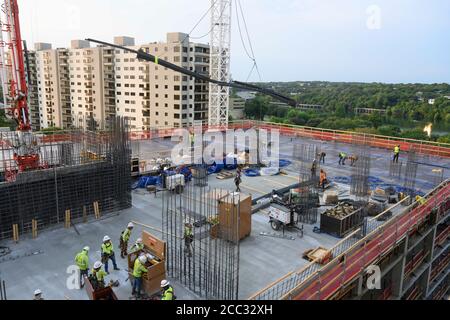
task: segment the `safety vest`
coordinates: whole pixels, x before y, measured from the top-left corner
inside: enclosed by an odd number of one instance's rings
[[[193,233],[192,228],[186,227],[184,233],[185,237],[192,237],[193,235]]]
[[[102,251],[103,254],[110,255],[113,253],[113,245],[110,241],[107,246],[107,244],[103,243],[101,247]]]
[[[400,149],[397,145],[394,149],[394,153],[397,154],[400,152]]]
[[[133,253],[144,249],[144,244],[137,244],[133,245],[130,251],[132,252],[130,253]]]
[[[166,290],[165,290],[162,296],[162,299],[160,300],[173,300],[173,288],[171,286]]]
[[[104,279],[107,275],[108,274],[104,271],[100,269],[99,271],[95,271],[95,269],[92,269],[92,273],[97,280],[97,281],[102,282],[100,281],[104,281]]]
[[[145,265],[144,267],[139,260],[140,259],[136,259],[134,263],[133,273],[133,277],[137,278],[141,278],[142,277],[142,273],[147,273],[148,271],[146,267],[145,269]]]
[[[75,261],[78,267],[83,271],[88,270],[89,259],[88,256],[87,252],[83,250],[83,251],[77,254],[75,258]]]
[[[122,239],[124,242],[128,242],[130,238],[131,234],[131,230],[127,228],[126,230],[125,228],[125,232],[124,230],[122,234]]]
[[[347,156],[346,153],[342,153],[344,152],[340,153],[340,157],[343,158],[345,158]]]

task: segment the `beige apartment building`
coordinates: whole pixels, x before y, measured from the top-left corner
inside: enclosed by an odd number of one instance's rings
[[[68,49],[63,48],[55,49],[51,49],[51,44],[43,43],[38,43],[35,45],[36,53],[36,66],[38,90],[40,129],[53,127],[66,128],[70,127],[72,121],[71,116],[70,87],[68,61],[69,54]]]
[[[109,117],[116,115],[128,117],[130,129],[137,131],[146,131],[156,127],[180,127],[191,126],[195,123],[204,122],[208,120],[208,84],[152,63],[137,60],[135,54],[104,46],[90,47],[89,42],[82,40],[73,40],[69,49],[52,49],[50,44],[36,43],[36,67],[39,101],[39,122],[41,128],[56,127],[66,128],[71,126],[106,129]],[[141,49],[160,58],[185,68],[209,76],[209,45],[190,42],[187,33],[168,33],[166,41],[136,46],[134,38],[126,37],[115,37],[113,43],[135,49]]]
[[[113,52],[111,48],[107,48],[99,47],[91,48],[89,42],[82,40],[73,40],[69,52],[69,66],[70,88],[71,110],[71,120],[73,124],[78,127],[94,129],[106,129],[109,117],[115,114],[114,105],[115,94],[114,85]]]

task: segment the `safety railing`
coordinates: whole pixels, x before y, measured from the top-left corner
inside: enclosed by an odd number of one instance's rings
[[[248,298],[252,300],[295,299],[307,300],[312,299],[328,299],[341,288],[352,280],[368,266],[387,253],[406,236],[409,230],[423,222],[433,208],[437,208],[442,203],[448,201],[450,194],[450,180],[447,180],[424,197],[428,200],[422,206],[416,202],[406,208],[403,212],[396,215],[381,225],[375,223],[368,223],[366,236],[359,240],[355,237],[359,229],[340,242],[331,251],[337,254],[344,247],[348,247],[342,254],[333,255],[334,259],[324,266],[312,262],[299,271],[290,273]],[[393,208],[372,219],[373,222]]]
[[[263,129],[272,130],[276,129],[283,135],[288,135],[309,138],[324,141],[347,143],[352,143],[355,136],[360,136],[366,140],[371,146],[391,150],[399,144],[401,150],[409,151],[412,147],[417,153],[450,158],[450,144],[437,142],[395,137],[386,136],[346,131],[326,129],[277,123],[249,120],[230,121],[227,127],[212,127],[205,124],[201,126],[203,131],[209,130],[242,129],[249,129],[255,127]],[[143,140],[155,138],[170,137],[177,128],[160,126],[149,131],[130,131],[130,140]]]

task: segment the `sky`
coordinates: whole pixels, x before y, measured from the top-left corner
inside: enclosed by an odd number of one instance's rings
[[[240,1],[249,33],[255,58],[258,65],[262,81],[326,81],[412,83],[450,83],[450,1],[443,0],[233,0],[231,69],[233,79],[243,81],[248,79],[253,63],[247,55],[242,42],[250,52],[245,34],[244,23],[239,12],[241,28],[244,40],[240,38],[236,9]],[[110,41],[116,36],[123,35],[135,37],[138,44],[165,40],[167,32],[189,32],[211,6],[211,0],[18,0],[21,14],[22,35],[30,47],[36,42],[50,42],[55,47],[68,47],[71,40],[90,37]],[[211,29],[209,13],[190,35],[196,38],[206,34]],[[248,81],[260,81],[258,74],[254,70]],[[209,43],[209,36],[196,41]]]

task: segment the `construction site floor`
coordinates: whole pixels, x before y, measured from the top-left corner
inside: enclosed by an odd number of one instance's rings
[[[153,195],[142,189],[133,191],[133,207],[84,224],[76,223],[75,228],[65,229],[59,226],[39,232],[37,240],[24,235],[17,244],[10,241],[0,242],[0,246],[10,247],[11,253],[0,258],[0,279],[6,282],[7,299],[32,299],[34,290],[40,288],[45,299],[72,300],[88,299],[85,290],[70,290],[67,285],[71,275],[67,273],[68,267],[74,264],[74,256],[86,245],[91,248],[90,257],[91,266],[95,261],[100,259],[100,247],[103,236],[108,234],[113,240],[120,271],[112,271],[106,280],[119,280],[120,286],[114,289],[119,299],[129,299],[131,292],[125,261],[119,257],[118,241],[120,233],[130,221],[136,221],[154,227],[147,230],[161,237],[162,213],[162,194]],[[304,237],[299,237],[296,232],[289,233],[295,240],[284,239],[259,235],[263,232],[272,233],[266,212],[263,210],[253,215],[251,235],[240,242],[239,298],[244,299],[291,271],[298,269],[308,263],[301,255],[306,250],[320,247],[331,248],[341,239],[325,234],[312,233],[313,225],[305,225]],[[297,182],[298,174],[295,170],[295,164],[284,169],[285,175],[266,177],[243,177],[241,188],[243,193],[251,194],[254,198]],[[444,180],[449,174],[450,160],[436,157],[427,157],[419,156],[416,187],[425,193],[433,188],[438,181],[433,169],[442,168]],[[302,139],[302,143],[317,143],[327,154],[326,163],[324,167],[331,179],[335,177],[349,177],[351,173],[351,166],[338,166],[337,153],[343,151],[352,154],[351,146],[337,143],[325,143]],[[398,178],[389,177],[389,167],[391,151],[372,148],[371,175],[388,183],[401,184]],[[150,150],[168,150],[173,144],[170,140],[139,142],[139,153],[143,159],[152,155]],[[298,141],[289,137],[281,137],[281,158],[290,159],[292,152],[292,145]],[[234,189],[233,179],[217,180],[213,174],[209,179],[209,185],[213,188]],[[174,280],[173,283],[178,299],[197,299],[199,298]],[[138,225],[133,231],[130,243],[139,237],[143,228]],[[336,187],[338,191],[345,194],[349,189],[349,185],[338,183]],[[407,161],[402,154],[401,161]]]

